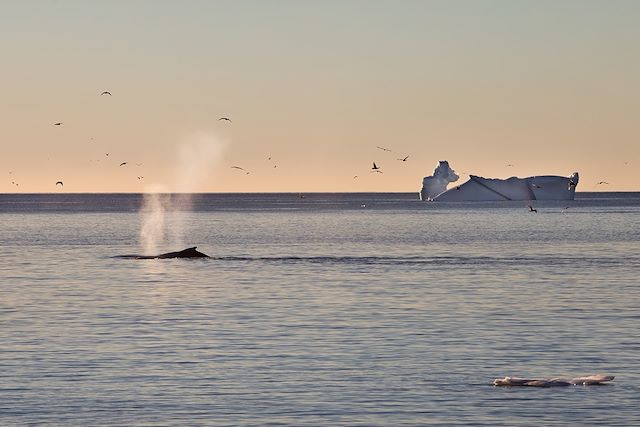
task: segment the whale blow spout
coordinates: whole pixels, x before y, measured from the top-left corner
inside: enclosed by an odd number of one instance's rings
[[[153,256],[145,255],[121,255],[115,256],[115,258],[136,259],[162,259],[185,258],[209,258],[209,256],[203,253],[196,250],[196,246],[179,251],[175,252],[170,252]]]

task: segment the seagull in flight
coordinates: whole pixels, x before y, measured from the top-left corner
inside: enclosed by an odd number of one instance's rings
[[[383,151],[389,152],[393,152],[393,151],[387,148],[382,147],[378,146],[375,147]]]
[[[600,181],[595,185],[599,185],[604,184],[608,185],[609,183],[605,181]]]
[[[60,122],[56,122],[58,123],[55,123],[52,125],[56,126],[60,126],[64,123]]]
[[[100,95],[100,96],[107,95],[112,96],[112,94],[108,91],[103,91]]]
[[[137,179],[140,180],[144,178],[143,176],[138,176]]]
[[[383,173],[382,172],[382,170],[381,172],[379,165],[378,167],[374,161],[373,163],[373,167],[372,165],[371,172]]]
[[[241,167],[237,166],[231,166],[231,168],[236,169],[243,171],[248,175],[249,173],[247,170]]]
[[[64,186],[63,182],[61,181],[57,181],[55,185],[57,186],[58,184],[62,186]]]
[[[397,160],[404,162],[406,162],[409,157],[409,155],[408,155],[403,158],[398,158]]]
[[[225,120],[223,121],[227,121],[231,123],[232,122],[231,119],[230,119],[226,117],[222,117],[218,119],[218,121]]]
[[[537,213],[537,210],[530,205],[527,205],[529,209],[529,212]]]
[[[129,162],[123,162],[118,166],[123,166],[127,164]]]

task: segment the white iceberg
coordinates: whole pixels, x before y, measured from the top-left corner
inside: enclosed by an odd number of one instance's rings
[[[551,175],[535,176],[523,178],[512,177],[507,179],[493,179],[470,175],[469,181],[446,190],[448,184],[457,180],[458,176],[449,166],[447,161],[441,161],[434,171],[434,175],[423,178],[423,186],[420,194],[421,200],[445,201],[449,202],[468,201],[516,201],[539,200],[574,200],[579,177],[577,171],[569,177]]]
[[[423,177],[423,186],[421,192],[420,192],[422,200],[432,200],[433,198],[446,191],[448,184],[456,181],[460,178],[450,167],[447,160],[443,161],[440,161],[438,165],[434,170],[433,175],[428,177]]]

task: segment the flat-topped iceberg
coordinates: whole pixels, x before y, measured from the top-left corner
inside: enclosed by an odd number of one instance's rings
[[[448,161],[440,161],[434,172],[433,176],[423,178],[423,186],[420,192],[421,200],[446,201],[509,201],[544,200],[573,200],[579,177],[577,171],[569,177],[551,175],[535,176],[523,178],[513,177],[506,179],[484,178],[470,174],[469,180],[463,184],[447,189],[448,184],[457,181],[458,176],[449,166]]]

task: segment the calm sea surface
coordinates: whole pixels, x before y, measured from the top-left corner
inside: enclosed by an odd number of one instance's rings
[[[527,212],[526,203],[421,203],[414,194],[255,194],[209,194],[145,200],[142,195],[0,195],[0,425],[283,425],[290,426],[553,425],[640,425],[640,193],[581,193],[574,202],[536,203],[537,214]],[[611,386],[544,388],[493,388],[492,379],[507,376],[575,376],[597,373],[617,376]],[[158,253],[196,246],[212,259],[136,260],[111,258],[118,254],[145,253],[154,242]]]

